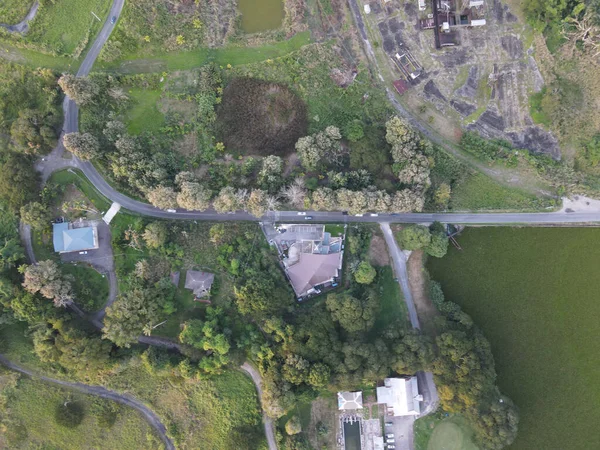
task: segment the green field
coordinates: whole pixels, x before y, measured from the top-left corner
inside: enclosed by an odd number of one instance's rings
[[[85,449],[97,448],[110,449],[156,449],[163,448],[159,438],[137,411],[110,401],[58,388],[46,383],[21,376],[0,367],[0,413],[2,418],[3,428],[0,447],[15,449]],[[67,401],[81,406],[84,411],[83,421],[77,426],[70,428],[58,425],[55,419],[56,409]]]
[[[33,4],[33,0],[3,0],[0,6],[0,23],[8,24],[13,25],[20,22],[26,15]]]
[[[135,88],[137,89],[130,89],[128,92],[133,101],[133,107],[128,111],[127,116],[128,131],[133,134],[138,134],[144,131],[151,131],[156,130],[162,126],[165,122],[165,117],[158,109],[158,102],[161,96],[161,91],[154,90],[150,90]]]
[[[553,449],[586,450],[600,448],[600,432],[597,425],[600,421],[600,368],[596,362],[600,349],[599,331],[600,303],[597,298],[600,284],[597,272],[600,262],[600,229],[542,229],[482,228],[466,230],[458,239],[463,251],[451,247],[447,256],[441,259],[430,258],[428,265],[432,278],[441,282],[447,299],[459,303],[481,328],[491,343],[495,359],[500,389],[515,401],[520,410],[519,435],[510,450]]]
[[[549,198],[541,198],[516,188],[505,187],[487,176],[478,172],[459,184],[453,191],[450,203],[451,209],[455,211],[472,210],[539,210],[553,205],[553,200]]]
[[[461,416],[456,416],[444,417],[439,413],[418,419],[415,423],[414,428],[415,436],[414,440],[415,450],[479,450],[477,446],[472,442],[473,431],[469,426],[465,418]]]
[[[95,19],[91,13],[92,11],[102,19],[106,19],[111,1],[107,0],[59,0],[54,2],[46,2],[41,6],[35,19],[30,24],[30,30],[27,35],[26,40],[36,44],[46,51],[62,55],[72,55],[81,51],[94,39],[96,31],[103,25]]]
[[[63,264],[61,267],[63,273],[73,275],[75,280],[73,283],[74,289],[77,296],[76,303],[88,312],[94,312],[98,310],[104,305],[107,300],[108,294],[108,281],[105,276],[101,274],[93,268],[85,266],[81,264],[77,265],[71,264]]]

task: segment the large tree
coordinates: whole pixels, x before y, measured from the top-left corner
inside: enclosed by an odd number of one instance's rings
[[[58,82],[64,93],[77,103],[77,105],[82,106],[93,102],[95,98],[99,93],[99,87],[93,80],[88,77],[77,77],[69,73],[65,73],[59,78]]]
[[[165,222],[152,222],[146,226],[143,236],[144,240],[149,248],[153,248],[155,249],[164,246],[167,241],[168,233],[167,226]]]
[[[428,246],[431,242],[431,233],[427,227],[420,225],[411,225],[403,228],[399,234],[399,244],[402,249],[412,251],[421,249]]]
[[[38,293],[47,298],[53,300],[56,306],[60,307],[64,307],[71,303],[74,299],[71,283],[62,273],[57,263],[51,260],[40,261],[37,265],[25,266],[23,270],[24,277],[23,286],[27,291],[33,294]]]
[[[98,141],[91,133],[83,133],[76,132],[64,134],[63,142],[66,149],[82,160],[90,160],[96,158],[98,155],[100,146]]]
[[[180,191],[177,195],[177,202],[179,206],[187,210],[200,211],[204,211],[209,207],[212,194],[210,190],[205,188],[199,183],[191,181],[185,181],[180,184]]]
[[[39,187],[39,175],[35,170],[33,166],[33,161],[26,157],[11,153],[0,163],[0,199],[4,200],[9,207],[14,211],[18,211],[21,206],[34,199],[37,195]]]
[[[355,281],[361,284],[371,284],[374,280],[377,273],[374,267],[367,261],[363,261],[359,263],[359,264],[354,274]]]
[[[339,323],[342,328],[349,332],[362,332],[367,331],[373,326],[378,306],[377,298],[374,292],[370,291],[366,293],[363,299],[359,299],[347,293],[335,293],[327,295],[326,304],[327,308],[331,313],[333,320]]]
[[[177,207],[177,195],[173,189],[169,187],[159,186],[155,188],[150,190],[147,195],[148,201],[154,206],[161,209],[173,209]]]

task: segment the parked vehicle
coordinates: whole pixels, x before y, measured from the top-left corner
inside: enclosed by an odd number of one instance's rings
[[[306,212],[297,212],[297,215],[301,216],[305,216],[306,214]]]
[[[89,253],[86,251],[80,251],[79,254],[82,255],[86,255]]]
[[[370,216],[373,217],[377,217],[380,215],[377,213],[371,213]]]
[[[307,220],[311,220],[314,218],[311,216],[305,216],[305,218],[303,219]]]
[[[385,422],[385,426],[388,427],[394,426],[393,425],[393,423],[391,422]]]
[[[387,444],[395,443],[395,440],[393,439],[388,439],[387,442]],[[389,449],[389,446],[388,447]]]
[[[395,445],[391,444],[392,445],[387,445],[387,448],[391,450],[395,449]]]
[[[115,24],[117,19],[116,16],[113,16],[111,19],[111,24]]]
[[[394,438],[394,434],[392,433],[388,433],[390,434],[387,434],[384,436],[388,439],[392,439]]]

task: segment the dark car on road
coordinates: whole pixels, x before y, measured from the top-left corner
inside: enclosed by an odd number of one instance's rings
[[[116,15],[115,17],[114,15],[111,19],[111,24],[115,24],[117,19]]]

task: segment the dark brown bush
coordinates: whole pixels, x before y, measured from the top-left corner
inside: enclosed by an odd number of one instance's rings
[[[218,110],[219,133],[228,152],[237,151],[245,154],[262,155],[269,155],[273,154],[282,156],[293,152],[296,141],[307,133],[307,108],[303,101],[286,86],[251,78],[235,78],[224,89],[222,103]]]

